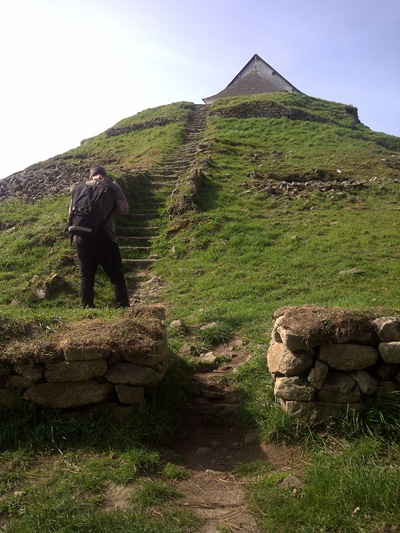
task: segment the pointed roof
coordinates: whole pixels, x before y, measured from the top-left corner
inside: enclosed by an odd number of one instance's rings
[[[269,65],[259,56],[256,53],[252,58],[228,85],[224,90],[212,96],[202,99],[207,104],[211,103],[219,98],[255,94],[277,92],[293,92],[301,95],[301,92]]]

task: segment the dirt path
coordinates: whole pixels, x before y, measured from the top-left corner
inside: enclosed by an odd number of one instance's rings
[[[255,517],[250,513],[245,497],[244,484],[249,480],[237,473],[237,466],[259,460],[269,461],[271,468],[294,472],[298,471],[301,460],[301,453],[295,448],[258,442],[255,432],[243,433],[237,426],[234,412],[240,399],[229,380],[231,373],[247,360],[248,355],[239,338],[230,343],[222,346],[215,350],[214,355],[223,355],[227,362],[216,370],[205,372],[200,359],[198,367],[203,371],[194,372],[189,378],[193,381],[194,393],[187,408],[181,415],[173,445],[163,453],[166,460],[178,459],[187,470],[188,478],[177,483],[177,488],[185,495],[180,504],[203,519],[204,524],[199,533],[230,532],[258,533]]]
[[[185,467],[187,478],[176,482],[175,487],[185,496],[176,503],[202,518],[203,524],[198,533],[233,533],[239,531],[245,533],[259,533],[259,528],[246,500],[244,486],[249,479],[238,474],[237,467],[258,460],[268,461],[271,468],[297,474],[303,463],[302,452],[297,448],[281,444],[259,443],[254,432],[245,433],[238,428],[235,415],[241,397],[232,384],[231,375],[248,360],[249,354],[241,339],[237,338],[207,354],[200,355],[194,372],[186,376],[192,383],[193,393],[185,410],[181,412],[177,425],[178,429],[169,448],[162,450],[163,459]],[[147,276],[148,280],[138,284],[131,301],[152,304],[160,301],[159,295],[163,280],[156,276]],[[210,358],[222,356],[225,362],[217,368],[210,367]]]
[[[179,428],[175,437],[173,446],[165,453],[166,457],[177,458],[186,468],[188,478],[177,483],[177,487],[185,496],[179,504],[201,517],[205,524],[199,531],[203,533],[222,531],[237,531],[253,533],[258,531],[254,517],[249,513],[245,500],[243,488],[243,480],[235,472],[235,466],[259,458],[266,457],[256,442],[246,442],[246,435],[239,431],[235,424],[233,412],[239,399],[237,394],[229,385],[228,376],[236,366],[244,361],[246,356],[236,351],[243,348],[238,340],[223,348],[224,357],[229,357],[229,363],[211,372],[195,372],[189,377],[193,382],[194,394],[187,408],[181,415],[178,424]],[[204,369],[200,360],[198,367]]]

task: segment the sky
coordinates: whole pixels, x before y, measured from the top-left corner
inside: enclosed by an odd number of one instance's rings
[[[0,147],[0,179],[80,145],[81,140],[101,133],[122,119],[149,108],[181,101],[203,103],[202,99],[223,90],[256,53],[298,89],[307,95],[358,107],[360,121],[373,130],[400,136],[400,0],[50,0],[4,0],[0,7]]]

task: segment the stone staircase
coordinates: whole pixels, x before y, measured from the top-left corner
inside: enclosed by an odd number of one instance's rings
[[[125,226],[119,229],[119,241],[124,268],[128,276],[133,277],[135,287],[131,287],[128,279],[128,287],[131,291],[131,303],[154,303],[156,299],[156,288],[160,283],[159,278],[154,276],[152,268],[159,257],[152,251],[152,246],[168,221],[167,203],[179,177],[188,172],[201,151],[201,142],[205,128],[207,111],[205,105],[196,105],[193,116],[187,127],[185,143],[160,163],[158,167],[151,169],[146,184],[147,189],[140,199],[140,203],[131,208],[131,212],[125,219]]]

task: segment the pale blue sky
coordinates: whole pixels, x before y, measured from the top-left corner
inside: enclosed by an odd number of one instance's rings
[[[197,103],[223,89],[256,53],[301,91],[311,96],[357,106],[362,123],[374,130],[400,136],[400,0],[70,0],[14,0],[0,5],[1,141],[0,178],[78,146],[81,140],[100,133],[120,120],[147,108],[184,100]]]

